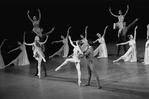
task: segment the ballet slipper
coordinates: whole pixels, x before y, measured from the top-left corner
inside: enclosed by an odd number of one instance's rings
[[[56,68],[55,71],[61,70],[60,69],[61,67],[60,66]]]

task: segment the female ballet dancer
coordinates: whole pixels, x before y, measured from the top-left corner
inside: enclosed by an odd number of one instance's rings
[[[41,18],[41,13],[39,9],[38,8],[39,16],[38,21],[36,16],[33,16],[33,20],[30,16],[29,13],[30,11],[27,12],[27,15],[29,19],[32,23],[33,24],[33,28],[32,31],[36,34],[41,37],[42,35],[43,29],[39,27],[40,22]]]
[[[119,15],[116,15],[112,13],[111,8],[109,8],[109,13],[110,11],[111,15],[118,18],[118,22],[113,24],[113,29],[119,28],[118,34],[118,38],[120,33],[121,32],[123,27],[125,26],[123,26],[124,24],[124,19],[127,13],[128,13],[129,7],[127,4],[127,9],[124,15],[123,15],[121,10],[119,10]]]
[[[88,26],[86,26],[85,31],[85,36],[81,35],[80,34],[81,40],[81,44],[82,42],[81,48],[82,52],[86,51],[88,45],[87,34],[87,30]]]
[[[149,63],[149,37],[147,37],[147,41],[146,42],[145,47],[144,60],[143,64],[146,65],[148,65]]]
[[[62,34],[61,37],[62,40],[58,41],[53,41],[52,44],[55,43],[63,42],[61,43],[63,43],[63,46],[56,52],[52,55],[48,57],[51,58],[55,56],[55,55],[59,55],[59,56],[63,55],[63,57],[67,57],[69,53],[69,48],[68,41],[69,31],[71,27],[69,27],[67,31],[67,34],[65,38]]]
[[[20,49],[21,51],[17,58],[12,61],[7,65],[5,66],[8,66],[12,64],[14,64],[16,66],[20,66],[29,65],[30,63],[28,59],[28,57],[26,49],[24,42],[24,40],[23,41],[23,44],[20,43],[22,42],[18,42],[19,47],[16,48],[11,50],[12,51],[7,52],[9,53],[16,50]],[[24,32],[24,36],[25,37],[25,33]],[[26,39],[24,37],[23,39]]]
[[[98,53],[98,57],[96,58],[108,57],[108,54],[106,45],[104,37],[105,37],[106,30],[108,26],[106,26],[104,30],[104,32],[102,36],[100,36],[102,35],[98,33],[96,34],[97,36],[99,38],[92,43],[99,42],[100,44],[94,51],[94,56],[97,56]]]
[[[114,62],[118,62],[118,61],[123,59],[126,63],[127,61],[130,62],[137,62],[137,58],[136,45],[136,31],[137,27],[136,25],[134,33],[134,37],[131,35],[129,35],[129,38],[130,40],[126,42],[117,44],[117,46],[120,45],[129,44],[130,47],[129,48],[127,52],[122,56],[116,60],[112,61]]]
[[[0,47],[0,69],[4,69],[6,67],[1,53],[1,49],[4,43],[7,39],[4,39],[1,44]]]
[[[75,46],[72,41],[70,36],[67,38],[69,38],[70,44],[74,47],[72,57],[71,58],[67,58],[62,64],[55,69],[55,71],[58,71],[61,67],[65,65],[69,62],[75,63],[76,69],[77,69],[78,77],[78,84],[80,87],[81,83],[81,75],[80,64],[80,60],[79,56],[83,54],[83,53],[80,48],[80,45],[78,44],[79,42],[77,39],[76,44]]]
[[[38,61],[38,65],[36,70],[38,71],[35,71],[39,73],[37,74],[40,79],[41,77],[41,67],[42,59],[45,63],[46,61],[45,56],[43,52],[42,53],[41,45],[45,44],[46,43],[48,39],[48,35],[45,36],[47,37],[46,40],[44,42],[40,42],[39,39],[39,38],[40,37],[36,36],[33,43],[27,44],[26,42],[23,44],[32,46],[33,53],[33,57]],[[43,65],[44,73],[45,71],[45,76],[47,76],[46,69],[45,65]]]

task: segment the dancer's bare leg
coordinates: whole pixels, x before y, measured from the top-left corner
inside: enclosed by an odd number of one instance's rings
[[[80,87],[81,83],[81,72],[80,67],[80,63],[78,63],[80,62],[76,63],[76,67],[78,75],[78,84]]]
[[[59,66],[54,70],[57,71],[58,71],[61,67],[65,65],[69,62],[74,62],[74,59],[72,58],[68,58],[70,59],[67,59]]]
[[[41,77],[41,60],[42,62],[41,56],[38,60],[38,75],[40,79]]]

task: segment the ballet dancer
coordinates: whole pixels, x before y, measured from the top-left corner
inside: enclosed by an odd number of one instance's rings
[[[143,64],[145,65],[149,65],[149,37],[147,37],[147,41],[146,42],[145,47],[144,60]]]
[[[7,65],[5,66],[8,66],[12,64],[14,64],[16,66],[23,66],[31,64],[30,63],[28,59],[28,57],[26,49],[24,42],[24,41],[23,39],[23,44],[20,43],[22,42],[18,42],[19,47],[16,48],[11,50],[12,51],[7,52],[9,53],[14,51],[20,49],[21,51],[17,58],[16,58],[13,60]],[[23,36],[25,37],[25,35]],[[25,33],[24,32],[24,34],[25,34]],[[24,38],[24,39],[25,39],[26,38]]]
[[[67,57],[69,53],[69,48],[68,41],[69,31],[71,27],[69,27],[67,31],[67,34],[65,38],[62,34],[61,37],[62,40],[58,41],[53,41],[52,44],[55,43],[57,43],[62,42],[63,44],[63,46],[56,52],[52,55],[48,57],[50,58],[54,57],[56,55],[61,56],[62,53],[63,57]]]
[[[86,26],[85,29],[85,36],[81,35],[80,34],[82,44],[81,47],[82,52],[84,52],[87,48],[88,43],[87,36],[87,30],[88,26]]]
[[[126,42],[126,35],[129,28],[133,25],[134,25],[135,22],[138,21],[137,17],[134,21],[127,26],[126,27],[126,22],[124,22],[124,26],[122,30],[119,35],[118,39],[118,43]],[[120,45],[118,47],[116,56],[118,57],[121,49],[121,46],[125,47],[124,48],[124,52],[126,53],[127,52],[126,45]]]
[[[119,28],[117,29],[119,29],[118,32],[118,38],[120,33],[121,32],[123,27],[124,27],[124,19],[128,12],[129,8],[128,4],[127,7],[127,9],[124,15],[123,15],[121,10],[119,10],[119,15],[116,15],[112,13],[111,8],[110,6],[109,11],[111,14],[111,15],[118,18],[118,22],[113,24],[113,29]]]
[[[108,57],[108,54],[106,45],[105,40],[105,36],[106,30],[108,26],[106,26],[104,30],[104,32],[102,36],[100,35],[102,34],[98,33],[96,34],[98,38],[98,39],[93,42],[94,43],[99,42],[100,44],[94,51],[94,56],[97,56],[98,55],[97,59],[98,58]]]
[[[136,25],[134,33],[134,37],[131,35],[129,35],[129,38],[130,40],[126,42],[117,44],[117,46],[126,44],[130,44],[128,45],[130,46],[127,52],[122,56],[116,60],[112,61],[114,62],[118,62],[118,61],[123,59],[125,62],[137,62],[137,58],[136,45],[136,31],[137,27]]]
[[[39,27],[40,22],[41,18],[41,13],[39,9],[38,8],[39,18],[37,20],[37,16],[33,16],[33,20],[30,16],[29,13],[30,11],[27,12],[27,15],[29,19],[32,23],[33,24],[33,28],[32,31],[36,34],[41,37],[42,35],[43,29]]]
[[[44,42],[40,42],[39,39],[39,38],[40,37],[36,36],[33,43],[27,44],[26,42],[23,44],[27,45],[32,46],[33,53],[33,57],[38,61],[38,65],[36,69],[36,74],[34,75],[38,75],[39,78],[41,78],[41,67],[42,59],[45,63],[46,61],[45,56],[43,52],[42,53],[41,45],[46,43],[48,39],[48,35],[46,35],[46,40]],[[46,69],[45,65],[42,65],[45,73],[45,78],[47,75]]]
[[[71,58],[67,58],[62,64],[55,69],[55,71],[58,71],[61,67],[65,65],[69,62],[75,63],[76,69],[77,69],[78,77],[78,84],[80,87],[81,83],[81,75],[80,64],[80,60],[79,55],[83,54],[83,53],[80,48],[80,45],[78,44],[79,42],[77,39],[76,44],[75,46],[72,41],[70,36],[67,38],[69,38],[70,44],[74,47],[73,52],[73,54]]]
[[[101,88],[99,78],[97,72],[95,70],[95,66],[94,57],[94,53],[93,48],[90,43],[87,45],[87,49],[84,53],[83,56],[85,56],[87,60],[87,64],[88,76],[88,80],[86,84],[83,86],[90,86],[90,82],[92,74],[95,76],[98,86],[98,90],[99,89]]]
[[[0,47],[0,69],[4,69],[6,67],[1,53],[1,49],[4,43],[7,39],[4,39],[1,44]]]

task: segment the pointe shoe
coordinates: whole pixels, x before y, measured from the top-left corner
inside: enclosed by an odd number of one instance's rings
[[[81,81],[78,81],[78,85],[81,86]]]
[[[113,61],[114,63],[118,61],[116,60]]]
[[[39,74],[37,74],[40,79],[41,77],[41,75]]]

